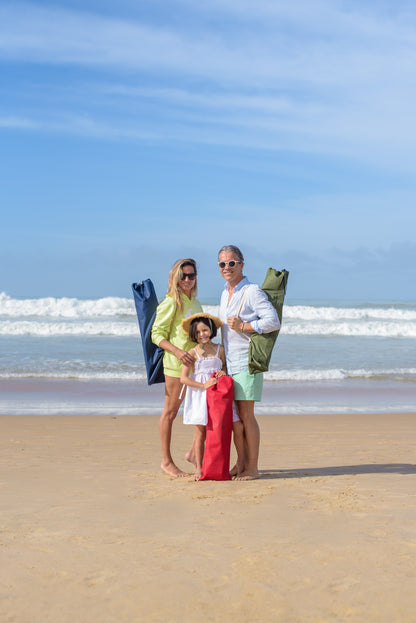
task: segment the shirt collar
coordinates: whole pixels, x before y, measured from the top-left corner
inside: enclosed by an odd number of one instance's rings
[[[234,292],[236,292],[240,290],[241,288],[250,283],[247,278],[248,277],[243,276],[242,280],[234,287]],[[229,291],[230,287],[227,281],[224,288]]]

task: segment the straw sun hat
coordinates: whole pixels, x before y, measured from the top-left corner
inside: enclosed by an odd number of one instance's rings
[[[207,318],[212,320],[218,330],[224,323],[217,317],[207,313],[201,312],[202,313],[197,313],[190,316],[182,321],[181,325],[185,332],[189,333],[190,326],[192,321],[197,318]]]

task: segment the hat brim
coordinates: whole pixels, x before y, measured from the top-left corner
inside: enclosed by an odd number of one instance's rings
[[[218,329],[223,325],[223,321],[219,318],[208,313],[200,312],[202,313],[197,313],[184,319],[181,324],[182,327],[186,333],[189,333],[189,329],[192,321],[198,318],[207,318],[211,319],[214,323],[217,329]]]

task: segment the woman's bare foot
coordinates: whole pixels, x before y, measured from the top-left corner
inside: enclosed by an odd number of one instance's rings
[[[190,452],[189,450],[185,455],[185,459],[196,467],[196,462],[194,454],[191,449]]]
[[[245,481],[259,479],[260,475],[258,471],[243,471],[243,472],[233,478],[233,480],[241,481]]]
[[[162,461],[161,468],[167,475],[168,475],[174,478],[177,478],[189,476],[190,474],[182,471],[172,462],[165,464]]]
[[[202,471],[196,471],[193,475],[193,480],[198,481],[200,480],[202,475]]]

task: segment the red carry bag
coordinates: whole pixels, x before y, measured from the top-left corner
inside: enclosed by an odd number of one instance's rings
[[[208,419],[206,430],[206,438],[205,449],[202,467],[202,475],[200,480],[230,480],[229,468],[230,462],[230,454],[233,420],[233,379],[228,376],[224,375],[218,378],[217,384],[210,387],[206,390]]]

